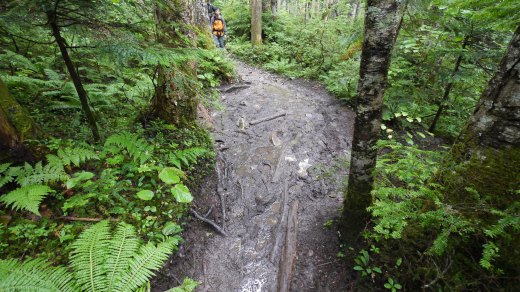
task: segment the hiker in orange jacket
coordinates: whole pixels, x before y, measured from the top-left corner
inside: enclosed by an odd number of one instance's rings
[[[225,44],[224,42],[227,31],[227,28],[226,23],[223,16],[222,16],[219,8],[215,8],[215,13],[211,20],[211,32],[213,36],[216,47],[220,48],[224,48]]]

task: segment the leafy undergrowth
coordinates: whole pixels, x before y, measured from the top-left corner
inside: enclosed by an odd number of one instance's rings
[[[453,291],[468,290],[476,291],[509,289],[513,290],[520,284],[517,277],[519,273],[518,250],[520,239],[519,190],[503,193],[500,201],[491,193],[477,193],[472,185],[479,182],[478,175],[493,175],[492,167],[484,166],[492,172],[476,174],[471,178],[457,177],[457,173],[464,173],[459,169],[454,169],[446,160],[446,151],[434,150],[422,150],[416,146],[406,146],[394,141],[381,141],[379,147],[385,150],[378,160],[376,172],[377,176],[376,186],[373,193],[375,200],[370,208],[373,226],[364,233],[363,247],[358,250],[347,249],[341,253],[351,255],[355,262],[352,270],[359,271],[360,280],[358,284],[369,289],[377,287],[393,290],[399,290],[404,287],[414,290],[429,289]],[[435,183],[442,170],[455,182],[464,181],[463,199],[460,192],[453,193],[448,184],[444,186]],[[510,175],[518,178],[519,174],[517,170]],[[469,169],[472,165],[462,166]],[[511,177],[504,179],[511,182]]]
[[[131,224],[136,227],[137,234],[148,241],[159,242],[182,231],[182,216],[193,198],[187,186],[209,169],[213,161],[212,141],[207,132],[199,127],[176,129],[160,123],[154,123],[140,133],[123,132],[108,137],[103,145],[94,146],[68,141],[56,146],[56,154],[48,154],[45,159],[32,165],[27,162],[22,166],[1,165],[0,184],[5,193],[0,200],[8,209],[2,210],[2,258],[17,258],[42,256],[61,263],[67,260],[66,248],[76,237],[78,232],[88,225],[85,220],[106,218]]]

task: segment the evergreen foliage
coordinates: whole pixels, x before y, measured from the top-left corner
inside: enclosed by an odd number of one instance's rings
[[[102,221],[85,230],[71,246],[71,271],[61,267],[51,267],[49,263],[39,259],[20,262],[16,260],[0,260],[0,289],[4,291],[136,291],[143,287],[160,267],[180,241],[178,236],[167,239],[157,245],[150,243],[143,245],[136,235],[134,227],[124,223],[119,223],[114,233],[110,231],[109,221]]]

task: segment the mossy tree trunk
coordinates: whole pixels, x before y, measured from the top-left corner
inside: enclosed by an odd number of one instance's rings
[[[250,0],[251,25],[251,41],[254,46],[261,45],[262,43],[262,1],[260,0]]]
[[[500,162],[501,165],[493,166],[494,175],[467,175],[463,173],[458,174],[466,181],[474,181],[470,184],[486,193],[491,193],[503,196],[516,188],[520,188],[520,166],[520,37],[520,25],[516,30],[506,53],[495,75],[489,82],[479,101],[473,114],[451,151],[448,161],[466,165],[470,167],[463,167],[460,172],[474,172],[476,168],[483,168],[482,172],[492,162]],[[512,168],[504,168],[505,164]]]
[[[173,64],[169,66],[158,65],[157,75],[158,75],[154,98],[152,102],[151,108],[153,115],[175,125],[183,125],[191,123],[195,121],[197,117],[198,98],[197,87],[192,81],[197,78],[197,62],[195,60],[180,64]],[[206,12],[203,0],[193,0],[189,1],[157,1],[155,8],[155,17],[157,29],[157,41],[167,47],[173,48],[186,47],[195,47],[197,44],[197,29],[201,32],[207,32],[209,36],[209,27],[207,23],[207,10]],[[182,35],[188,38],[180,37]]]
[[[26,109],[21,106],[9,93],[6,85],[0,78],[0,113],[1,117],[0,120],[1,128],[2,144],[14,146],[28,139],[36,139],[42,136],[41,131],[29,114]]]
[[[434,179],[435,183],[442,186],[442,191],[445,196],[445,201],[452,206],[475,206],[475,208],[468,208],[460,207],[456,210],[463,216],[470,218],[476,217],[479,221],[494,225],[502,218],[499,214],[509,209],[514,214],[514,206],[518,204],[518,190],[520,190],[520,25],[516,30],[505,55],[502,60],[494,77],[490,80],[479,101],[473,114],[449,153],[441,170]],[[516,228],[505,228],[506,236],[497,236],[492,239],[500,251],[499,256],[495,261],[505,270],[507,275],[518,275],[520,271],[520,231]],[[480,246],[487,243],[487,239],[479,234],[470,239],[472,246]]]
[[[348,186],[343,208],[342,235],[346,242],[352,243],[356,240],[369,218],[368,208],[372,201],[371,192],[374,180],[373,176],[377,155],[375,146],[380,136],[380,131],[384,92],[387,86],[387,75],[392,51],[400,26],[405,8],[405,1],[391,0],[368,0],[365,21],[365,28],[360,69],[360,75],[355,103],[356,116],[355,120]]]

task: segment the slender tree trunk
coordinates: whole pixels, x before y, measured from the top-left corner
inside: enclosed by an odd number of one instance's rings
[[[262,4],[261,0],[250,0],[251,2],[251,41],[254,46],[261,45],[262,43]]]
[[[356,116],[355,120],[350,167],[348,187],[343,210],[343,230],[342,234],[347,242],[354,242],[370,217],[366,209],[370,206],[372,200],[371,193],[374,179],[372,174],[375,167],[377,155],[375,147],[380,135],[384,91],[387,86],[387,75],[391,57],[391,53],[400,27],[405,8],[405,2],[396,0],[368,0],[365,22],[365,30],[360,69],[360,77],[357,89],[357,97],[355,103]]]
[[[52,33],[60,50],[63,59],[65,63],[74,85],[81,103],[82,108],[84,113],[93,135],[94,141],[99,141],[100,137],[97,125],[93,114],[89,105],[88,98],[87,94],[83,87],[80,76],[76,70],[74,65],[68,53],[65,40],[61,35],[60,29],[57,20],[56,15],[56,11],[47,11],[47,15],[48,21],[52,31]]]
[[[435,116],[429,128],[429,132],[431,132],[435,131],[436,125],[440,117],[449,98],[450,93],[453,86],[453,80],[459,70],[461,62],[463,58],[463,53],[461,53],[458,57],[455,64],[454,68],[449,81],[446,85],[445,87],[443,96],[439,104],[439,106]],[[466,47],[469,41],[469,35],[466,35],[463,40],[462,47],[463,51]]]
[[[278,12],[278,0],[270,0],[270,4],[271,12],[274,17],[276,17],[276,16]]]

